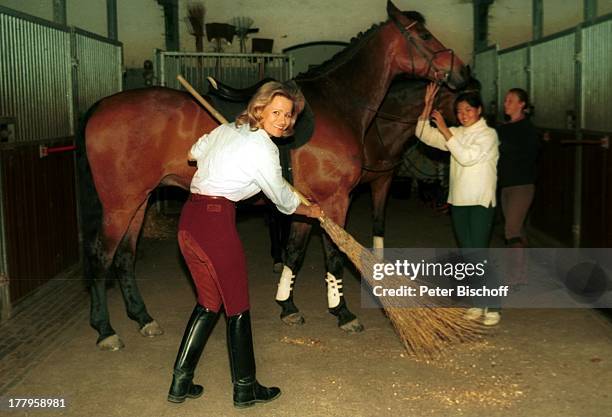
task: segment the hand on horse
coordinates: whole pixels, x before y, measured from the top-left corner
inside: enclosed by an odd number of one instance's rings
[[[426,106],[433,106],[433,102],[437,93],[439,90],[439,86],[436,82],[432,82],[427,86],[425,96],[425,102]]]
[[[432,110],[435,97],[439,89],[439,85],[433,82],[427,86],[425,96],[425,100],[424,98],[425,104],[424,108],[419,118],[425,120],[429,119],[430,114]]]
[[[452,134],[448,128],[444,118],[440,111],[436,109],[437,110],[433,110],[432,114],[431,114],[437,126],[438,130],[442,133],[444,137],[448,140],[452,137]]]
[[[312,205],[307,206],[303,204],[300,204],[297,209],[296,208],[295,214],[302,215],[312,218],[319,218],[323,216],[324,214],[321,208],[318,204],[314,203],[310,204]]]
[[[435,122],[438,128],[441,130],[448,127],[446,126],[445,120],[443,116],[439,110],[436,109],[432,111],[431,116],[432,118]]]

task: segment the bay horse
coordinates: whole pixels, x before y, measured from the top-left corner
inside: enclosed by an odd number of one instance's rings
[[[408,147],[418,139],[414,136],[418,117],[422,111],[425,91],[429,81],[403,78],[394,80],[378,111],[374,120],[366,132],[364,140],[364,159],[360,184],[370,184],[373,210],[373,240],[372,247],[376,249],[384,249],[385,213],[386,201],[395,170],[402,161],[404,153]],[[441,111],[448,124],[452,125],[456,123],[456,117],[454,109],[454,103],[458,93],[468,90],[480,90],[480,84],[475,78],[470,78],[461,91],[454,91],[445,86],[441,87],[436,97],[434,107]]]
[[[358,184],[368,184],[371,188],[373,228],[373,242],[372,247],[376,250],[384,249],[385,211],[387,199],[391,183],[396,169],[402,161],[406,149],[413,143],[418,140],[414,135],[418,117],[422,111],[426,87],[431,81],[419,79],[413,79],[401,77],[393,81],[382,103],[376,112],[376,116],[366,131],[363,143],[364,160],[362,166],[362,175]],[[462,90],[452,90],[445,86],[441,87],[436,97],[435,108],[441,111],[450,126],[456,123],[454,103],[458,93],[468,90],[480,90],[480,83],[471,77]],[[292,319],[294,324],[304,322],[299,310]],[[274,242],[275,237],[271,237],[272,243],[278,246],[279,242]],[[286,316],[285,321],[292,322]]]
[[[105,279],[113,273],[117,276],[129,317],[138,323],[143,336],[155,336],[163,332],[148,312],[136,284],[134,269],[136,246],[149,195],[158,185],[170,185],[188,189],[195,169],[187,163],[187,152],[198,137],[219,125],[188,93],[166,88],[156,87],[122,92],[99,101],[85,114],[84,141],[79,147],[79,159],[82,231],[84,248],[84,274],[90,281],[91,306],[90,323],[99,333],[97,344],[101,350],[118,350],[124,345],[110,324],[107,305]],[[387,7],[389,19],[362,34],[346,49],[322,67],[322,71],[297,80],[315,116],[315,129],[310,141],[291,153],[294,185],[308,197],[319,203],[329,217],[340,225],[344,225],[350,192],[360,181],[364,157],[363,137],[393,78],[402,72],[413,77],[446,82],[451,88],[460,87],[466,80],[466,71],[462,61],[427,31],[415,14],[403,14],[388,0]],[[337,249],[325,237],[326,262],[329,286],[335,292],[330,311],[338,317],[338,325],[358,329],[361,325],[348,309],[341,293],[342,259]],[[287,251],[286,268],[293,274],[302,259],[310,224],[294,222]],[[289,296],[283,303],[284,316],[293,314],[290,287]]]

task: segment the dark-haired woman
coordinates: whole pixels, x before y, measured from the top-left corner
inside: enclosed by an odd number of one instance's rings
[[[496,201],[497,163],[499,155],[497,134],[494,129],[490,128],[483,117],[483,105],[479,94],[474,92],[461,93],[455,100],[455,110],[460,127],[448,127],[441,113],[437,110],[433,110],[433,103],[439,87],[433,83],[428,86],[425,96],[425,105],[416,128],[416,136],[427,145],[451,152],[448,202],[451,206],[451,216],[456,237],[461,248],[488,248],[494,217]],[[467,309],[467,318],[476,319],[482,318],[485,325],[496,325],[500,319],[500,312],[496,309],[481,307]],[[437,127],[431,127],[429,121],[430,117],[434,120]]]
[[[507,246],[517,248],[526,246],[527,242],[523,228],[526,217],[534,197],[536,172],[536,164],[540,146],[540,142],[535,128],[528,117],[530,108],[528,95],[525,90],[518,88],[512,88],[507,92],[504,102],[504,112],[509,121],[497,127],[497,131],[500,141],[500,157],[498,165],[498,186],[501,190],[501,199],[505,222],[504,232]]]

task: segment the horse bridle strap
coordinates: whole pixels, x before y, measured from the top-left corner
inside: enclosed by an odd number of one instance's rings
[[[415,122],[418,118],[411,117],[411,118],[402,117],[395,114],[390,113],[381,111],[380,109],[376,110],[368,107],[365,108],[372,111],[376,114],[377,118],[388,121],[400,124],[411,124]]]
[[[428,65],[426,75],[430,73],[433,67],[434,73],[434,77],[439,84],[442,80],[437,80],[437,74],[440,73],[444,74],[444,80],[453,72],[454,60],[454,51],[450,48],[448,48],[437,51],[430,52],[431,58],[428,59],[427,54],[419,44],[415,41],[413,36],[410,33],[410,29],[418,23],[416,20],[407,26],[403,26],[395,17],[391,16],[391,19],[405,39],[412,44],[415,49],[420,55],[424,59],[428,62]],[[451,64],[450,71],[446,72],[438,69],[434,62],[436,55],[442,53],[450,53],[451,57]],[[416,75],[414,57],[412,53],[410,53],[412,71],[412,75]]]
[[[374,168],[366,166],[367,165],[362,166],[362,170],[375,173],[386,172],[394,170],[402,161],[401,157],[398,161],[387,164],[380,167]],[[376,117],[373,122],[373,123],[378,141],[384,150],[385,145],[382,139],[382,135],[381,135],[377,121]],[[365,152],[365,147],[364,150]]]

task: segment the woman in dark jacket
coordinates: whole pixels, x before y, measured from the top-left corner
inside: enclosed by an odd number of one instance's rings
[[[540,146],[540,142],[535,128],[529,119],[529,99],[525,90],[518,88],[512,88],[507,92],[504,102],[504,110],[509,122],[498,126],[497,131],[500,142],[500,155],[498,165],[498,187],[501,191],[502,208],[505,219],[505,237],[507,245],[511,247],[525,247],[527,243],[523,228],[526,217],[534,197],[536,173],[536,164]]]

